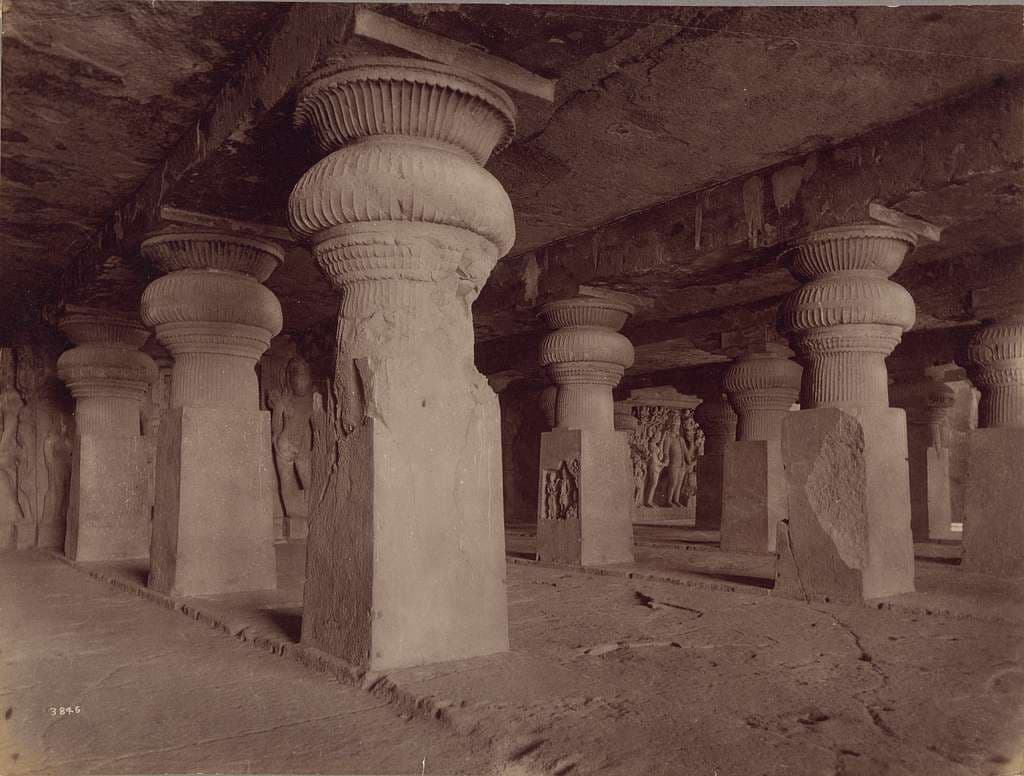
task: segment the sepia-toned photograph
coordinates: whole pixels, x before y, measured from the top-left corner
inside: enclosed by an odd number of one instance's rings
[[[0,776],[428,776],[1024,776],[1024,5],[268,2],[261,0],[0,0]]]

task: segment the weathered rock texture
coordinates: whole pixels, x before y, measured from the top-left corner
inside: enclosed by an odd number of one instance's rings
[[[630,457],[626,433],[615,430],[615,411],[612,390],[633,360],[633,346],[619,331],[635,308],[622,300],[581,295],[549,303],[541,312],[552,332],[541,342],[540,363],[557,386],[554,430],[542,434],[538,496],[537,556],[541,560],[570,564],[599,565],[633,560],[631,514],[633,489],[630,477]]]
[[[923,374],[900,375],[889,391],[892,405],[904,409],[907,417],[909,481],[911,500],[911,524],[915,540],[960,538],[950,530],[953,520],[952,511],[950,434],[947,418],[955,401],[955,392],[948,386]]]
[[[977,291],[973,298],[976,314],[985,323],[970,342],[968,357],[974,365],[973,379],[981,392],[979,407],[979,428],[969,434],[969,466],[965,499],[964,568],[1001,576],[1024,576],[1024,489],[1020,485],[1022,452],[1024,448],[1024,289],[1017,287]]]
[[[506,145],[514,130],[514,105],[506,94],[487,81],[449,67],[414,59],[341,60],[314,73],[302,86],[296,109],[297,123],[310,126],[324,156],[296,184],[288,204],[292,230],[311,244],[315,259],[341,293],[334,380],[325,401],[314,409],[313,495],[302,628],[302,641],[358,664],[388,668],[497,652],[508,647],[506,609],[499,411],[497,397],[475,367],[471,306],[495,263],[514,243],[512,206],[502,187],[483,167],[493,151]]]
[[[65,550],[68,559],[88,561],[146,557],[149,553],[151,530],[150,476],[152,463],[143,436],[142,408],[158,375],[154,361],[139,350],[149,338],[151,333],[134,318],[101,310],[68,306],[59,326],[76,347],[64,352],[57,361],[58,374],[75,398],[76,431],[73,445],[70,493]]]
[[[712,530],[720,529],[724,495],[723,471],[725,446],[736,439],[738,417],[724,393],[716,393],[704,399],[695,411],[695,418],[705,434],[704,456],[699,457],[696,472],[699,485],[697,492],[695,522],[697,528]]]
[[[71,473],[71,442],[74,431],[73,401],[56,374],[57,347],[50,341],[0,349],[0,547],[28,548],[32,547],[63,548]]]
[[[905,412],[889,407],[885,359],[914,321],[914,301],[904,289],[888,280],[916,241],[911,233],[881,225],[856,225],[817,231],[795,245],[790,269],[805,284],[787,299],[781,312],[784,331],[791,333],[804,365],[801,411],[787,414],[783,423],[782,450],[786,469],[789,519],[780,525],[777,594],[804,597],[872,598],[913,591],[913,553]]]
[[[142,254],[169,273],[148,286],[142,298],[142,317],[174,358],[169,409],[163,416],[157,450],[156,488],[149,585],[159,591],[179,595],[201,595],[273,588],[276,584],[273,533],[272,490],[268,487],[271,443],[269,413],[260,410],[255,364],[283,325],[277,298],[261,284],[282,260],[282,252],[270,243],[216,233],[181,233],[155,236],[142,243]]]
[[[774,552],[776,548],[777,523],[787,516],[786,480],[781,447],[782,423],[800,392],[802,368],[788,357],[793,353],[783,346],[770,346],[739,357],[724,374],[723,386],[738,417],[737,440],[725,443],[723,457],[723,506],[721,526],[721,548],[729,551]]]

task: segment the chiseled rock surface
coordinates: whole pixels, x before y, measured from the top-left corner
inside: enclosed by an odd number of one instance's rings
[[[205,768],[244,769],[247,757],[253,772],[420,772],[400,758],[419,745],[428,758],[427,771],[517,774],[713,774],[724,776],[828,774],[1006,776],[1024,768],[1017,733],[1024,725],[1024,589],[933,563],[918,563],[919,592],[886,600],[879,608],[804,603],[767,597],[761,589],[730,593],[682,574],[674,584],[628,566],[588,573],[521,563],[509,565],[511,653],[362,676],[368,707],[390,697],[438,718],[430,739],[441,751],[425,748],[417,722],[400,723],[380,709],[353,714],[329,737],[311,721],[291,729],[284,718],[267,721],[267,713],[312,721],[323,697],[350,698],[328,677],[304,673],[288,657],[296,657],[304,546],[279,545],[279,591],[175,602],[185,611],[199,609],[222,628],[259,647],[261,638],[278,644],[285,657],[264,656],[218,632],[208,637],[182,617],[126,594],[110,592],[53,563],[40,563],[52,582],[35,586],[47,599],[7,583],[23,609],[82,590],[77,606],[96,601],[85,626],[84,608],[56,610],[61,619],[3,631],[25,654],[56,654],[79,671],[106,656],[112,633],[133,632],[129,617],[151,630],[132,657],[146,673],[146,705],[123,739],[153,723],[159,703],[188,687],[194,700],[205,683],[222,688],[237,668],[209,662],[219,640],[244,677],[234,695],[189,705],[187,726],[198,732],[209,717],[240,741],[201,746]],[[193,756],[177,743],[187,736],[172,725],[149,760],[97,761],[93,772],[187,770]],[[126,563],[84,566],[121,582],[138,584],[144,569]],[[469,759],[444,761],[444,753],[455,757],[450,731],[463,733]],[[367,760],[346,753],[356,739],[366,743]],[[157,656],[167,651],[177,656],[168,674]],[[105,745],[111,754],[124,745],[111,733]],[[99,628],[102,640],[82,640],[91,628]],[[129,677],[118,674],[103,681],[116,686]],[[682,551],[689,556],[713,556],[711,551]],[[5,578],[22,574],[7,563]],[[90,670],[82,687],[98,683]],[[286,697],[273,695],[284,685],[292,689]],[[184,715],[164,709],[165,721]],[[358,708],[339,700],[337,711]],[[264,730],[263,736],[242,735],[241,731]]]

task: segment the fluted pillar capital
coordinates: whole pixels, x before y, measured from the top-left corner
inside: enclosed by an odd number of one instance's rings
[[[972,367],[970,377],[981,393],[979,408],[979,426],[984,428],[1005,427],[1024,428],[1024,289],[1017,283],[998,288],[980,289],[972,292],[972,308],[982,324],[969,342],[967,355]]]
[[[283,260],[283,252],[275,244],[234,235],[201,232],[156,235],[142,242],[141,253],[169,273],[149,284],[142,297],[141,314],[144,322],[155,329],[157,339],[174,357],[171,404],[175,406],[216,406],[252,408],[258,403],[254,365],[283,325],[279,301],[262,283]]]
[[[76,420],[79,433],[139,433],[138,410],[158,372],[151,357],[139,351],[149,337],[149,331],[136,319],[129,315],[93,308],[68,306],[58,325],[61,331],[77,346],[64,352],[58,359],[58,374],[76,400]]]
[[[324,156],[295,185],[288,204],[291,230],[311,244],[314,258],[337,288],[343,290],[342,317],[358,317],[366,310],[415,308],[435,283],[459,280],[474,299],[499,258],[510,250],[516,237],[511,202],[501,185],[483,166],[492,152],[508,143],[514,131],[515,106],[505,92],[488,82],[458,68],[422,60],[399,58],[357,58],[334,61],[311,75],[300,87],[295,116],[297,125],[310,125]]]
[[[542,340],[540,348],[540,364],[558,387],[556,407],[556,423],[559,428],[614,429],[614,414],[612,390],[620,381],[626,368],[633,366],[634,347],[619,331],[634,311],[633,305],[618,300],[585,296],[576,296],[545,304],[540,314],[553,331]]]
[[[702,403],[694,410],[694,417],[705,434],[705,455],[722,454],[726,442],[735,441],[737,436],[738,416],[725,393],[720,393],[703,398]]]
[[[914,235],[898,228],[877,224],[857,224],[816,231],[797,242],[787,253],[792,273],[805,284],[786,299],[781,310],[783,332],[791,336],[805,365],[803,406],[807,407],[888,406],[887,378],[884,360],[915,321],[915,305],[907,290],[888,279],[916,244]]]
[[[772,347],[767,349],[749,352],[736,359],[724,373],[722,384],[738,417],[738,440],[781,440],[781,428],[785,414],[799,397],[803,369],[789,357],[793,353],[784,347]]]

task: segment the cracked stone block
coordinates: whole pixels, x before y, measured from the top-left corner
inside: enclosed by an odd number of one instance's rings
[[[179,407],[168,411],[161,425],[157,453],[158,480],[151,549],[151,567],[148,585],[157,591],[174,596],[196,596],[276,588],[276,573],[272,497],[266,470],[270,465],[270,416],[266,411],[229,409],[220,407]]]
[[[151,514],[147,491],[148,459],[142,436],[89,434],[76,435],[73,445],[71,483],[66,539],[64,543],[65,555],[72,560],[89,561],[147,557],[150,545]]]
[[[964,550],[962,565],[963,570],[1007,577],[1024,577],[1024,490],[1021,486],[1021,452],[1024,447],[1024,429],[1005,427],[976,429],[970,433],[968,440],[969,471],[965,493]]]
[[[804,599],[865,600],[914,591],[913,543],[911,530],[905,411],[892,408],[825,408],[789,413],[783,424],[782,450],[785,464],[789,509],[789,519],[779,524],[778,545],[779,558],[773,595]]]
[[[776,546],[777,524],[787,516],[786,474],[783,464],[781,444],[776,440],[749,440],[726,443],[723,461],[723,498],[721,530],[721,548],[727,551],[750,552],[775,552]]]
[[[537,553],[539,560],[576,565],[591,566],[633,562],[633,542],[631,518],[633,483],[630,473],[630,457],[626,433],[612,430],[572,429],[557,429],[542,435],[540,463],[541,476],[538,504]]]

